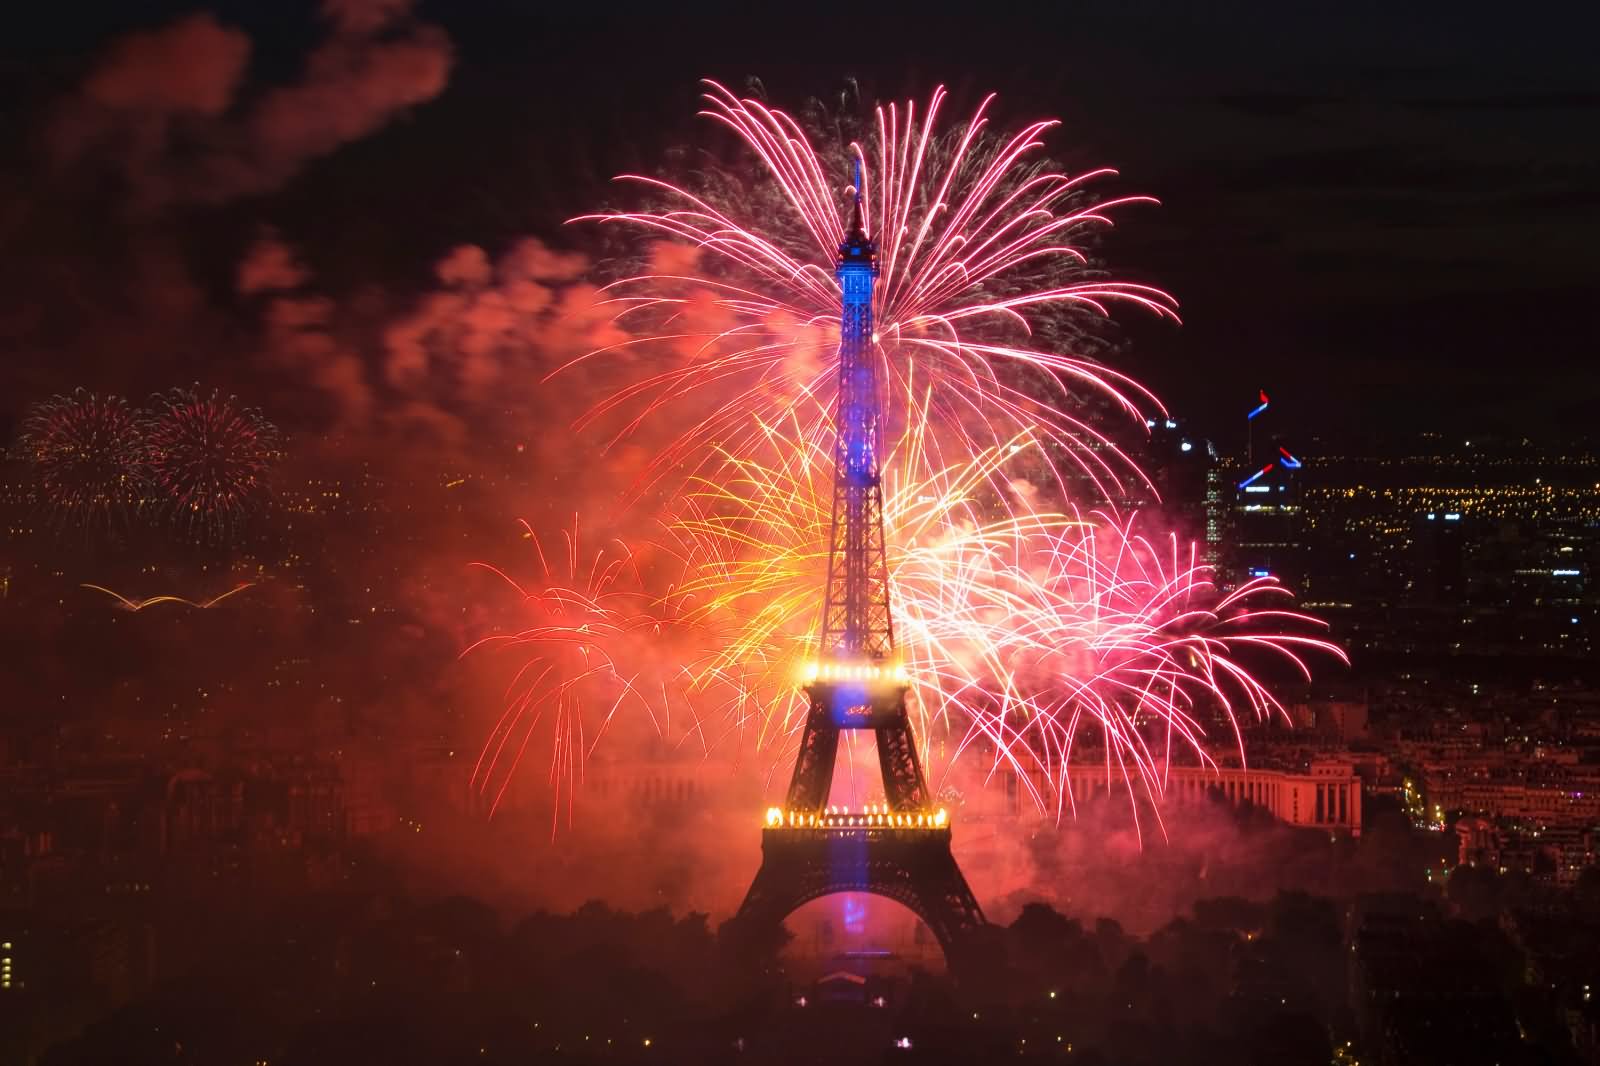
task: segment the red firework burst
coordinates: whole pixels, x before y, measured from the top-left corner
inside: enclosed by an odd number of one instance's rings
[[[234,397],[222,397],[217,391],[205,396],[195,386],[152,397],[145,427],[151,467],[163,510],[177,528],[197,540],[222,541],[237,532],[249,515],[261,508],[269,498],[268,474],[279,453],[279,431],[257,410],[245,407]]]

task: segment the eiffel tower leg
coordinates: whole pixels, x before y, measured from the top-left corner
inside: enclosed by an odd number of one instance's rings
[[[914,908],[935,931],[948,956],[957,953],[973,933],[986,925],[981,909],[947,845],[942,850],[929,852],[919,866],[915,882],[918,905]],[[958,967],[958,959],[949,960],[952,971]]]
[[[928,792],[908,720],[902,710],[900,721],[875,729],[876,743],[887,800],[891,809],[897,811],[914,811],[927,809],[932,803]]]
[[[788,810],[800,812],[820,812],[827,803],[831,790],[831,783],[835,767],[840,730],[832,721],[829,708],[814,695],[803,732],[786,802]]]

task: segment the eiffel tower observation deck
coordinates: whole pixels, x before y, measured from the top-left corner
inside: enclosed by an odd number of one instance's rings
[[[836,272],[842,297],[829,563],[823,597],[816,661],[805,669],[809,707],[785,804],[766,811],[762,866],[732,924],[749,932],[775,929],[791,911],[810,900],[840,892],[865,892],[893,899],[916,913],[938,938],[952,973],[960,972],[974,933],[985,926],[982,912],[952,856],[950,815],[935,805],[924,776],[907,709],[910,679],[896,652],[883,514],[878,356],[873,329],[873,297],[877,277],[876,246],[864,229],[859,166],[851,222],[838,250]],[[886,802],[851,812],[829,803],[841,729],[873,730]]]

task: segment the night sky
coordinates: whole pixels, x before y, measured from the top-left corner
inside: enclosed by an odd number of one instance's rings
[[[839,4],[751,12],[527,3],[425,3],[398,32],[437,52],[442,80],[314,143],[271,142],[288,160],[233,146],[263,96],[305,78],[307,58],[330,34],[311,3],[142,4],[37,6],[0,46],[4,155],[0,159],[0,419],[10,419],[33,398],[79,384],[136,395],[190,378],[257,390],[247,353],[261,344],[258,314],[233,291],[239,261],[267,231],[291,245],[326,297],[398,309],[429,285],[433,263],[465,241],[496,251],[532,235],[559,249],[584,242],[561,222],[602,199],[610,173],[655,167],[666,148],[723,136],[693,115],[699,76],[741,86],[758,77],[774,103],[792,107],[855,76],[869,98],[923,97],[941,81],[954,89],[957,115],[995,89],[1002,124],[1059,115],[1051,152],[1071,167],[1118,166],[1118,189],[1158,195],[1164,206],[1126,211],[1103,251],[1120,274],[1161,284],[1183,301],[1184,327],[1132,323],[1127,366],[1194,424],[1225,435],[1259,386],[1274,391],[1285,414],[1331,449],[1416,427],[1561,436],[1583,430],[1597,396],[1591,250],[1600,240],[1599,72],[1593,59],[1594,19],[1578,5],[1137,5],[1112,13],[1078,4],[1000,13],[934,5],[850,18]],[[170,112],[70,140],[86,85],[129,36],[198,15],[245,48],[237,83],[201,117]],[[182,178],[198,157],[228,155],[227,180]],[[281,381],[269,395],[277,419],[293,425],[301,404]],[[168,67],[194,66],[196,92],[217,55],[181,51]],[[394,4],[346,3],[351,23]],[[351,335],[346,346],[364,360],[373,342]]]

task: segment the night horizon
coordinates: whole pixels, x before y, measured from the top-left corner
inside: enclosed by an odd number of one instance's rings
[[[1589,257],[1600,155],[1586,129],[1600,96],[1582,17],[1280,8],[861,12],[791,21],[768,12],[313,0],[34,11],[0,50],[7,151],[0,155],[0,646],[0,1058],[8,1062],[981,1062],[1032,1054],[1085,1063],[1600,1063],[1600,680],[1594,646],[1600,491]]]

